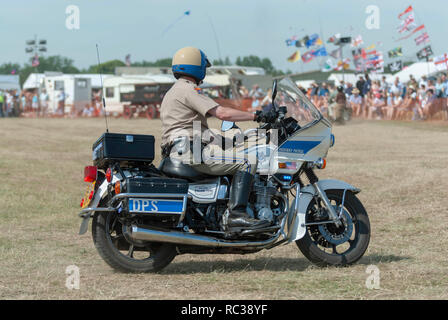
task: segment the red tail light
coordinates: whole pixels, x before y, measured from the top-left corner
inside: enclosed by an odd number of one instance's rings
[[[96,181],[97,177],[97,167],[95,166],[86,166],[84,170],[84,181],[87,182],[92,182]]]
[[[108,182],[111,182],[112,178],[112,171],[109,167],[106,172],[106,178]]]

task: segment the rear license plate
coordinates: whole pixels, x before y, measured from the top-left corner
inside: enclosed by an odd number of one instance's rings
[[[129,198],[129,212],[136,213],[153,213],[176,214],[182,214],[184,210],[184,201],[182,200],[153,199],[147,199]]]

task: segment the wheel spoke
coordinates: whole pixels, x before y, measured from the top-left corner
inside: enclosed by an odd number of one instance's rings
[[[134,245],[132,244],[130,244],[128,253],[127,255],[132,258],[133,256],[134,249]]]
[[[336,247],[337,247],[336,244],[332,244],[332,253],[334,254],[338,254]]]

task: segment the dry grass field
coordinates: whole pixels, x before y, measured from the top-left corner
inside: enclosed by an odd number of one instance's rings
[[[91,145],[104,130],[104,119],[0,119],[0,299],[448,299],[448,204],[447,200],[448,180],[448,123],[374,122],[353,121],[345,126],[335,126],[336,145],[329,152],[327,169],[317,172],[320,177],[344,180],[362,189],[359,195],[369,213],[372,229],[371,243],[367,252],[358,264],[346,268],[317,268],[304,258],[294,243],[249,255],[180,255],[160,274],[124,274],[115,272],[99,258],[89,233],[78,237],[80,221],[77,215],[85,187],[82,177],[84,166],[91,163]],[[160,135],[160,121],[110,119],[110,131]],[[65,268],[73,264],[80,268],[80,290],[67,290]],[[372,264],[380,269],[380,289],[367,289],[365,284],[368,276],[365,269]]]

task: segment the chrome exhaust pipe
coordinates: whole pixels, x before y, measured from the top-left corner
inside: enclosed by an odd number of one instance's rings
[[[216,238],[184,232],[172,231],[162,231],[137,227],[137,226],[132,225],[129,231],[130,239],[137,240],[171,243],[177,244],[201,246],[207,247],[222,248],[226,247],[227,248],[245,247],[249,248],[254,247],[264,247],[272,244],[280,237],[280,230],[273,238],[261,241],[229,241]]]

